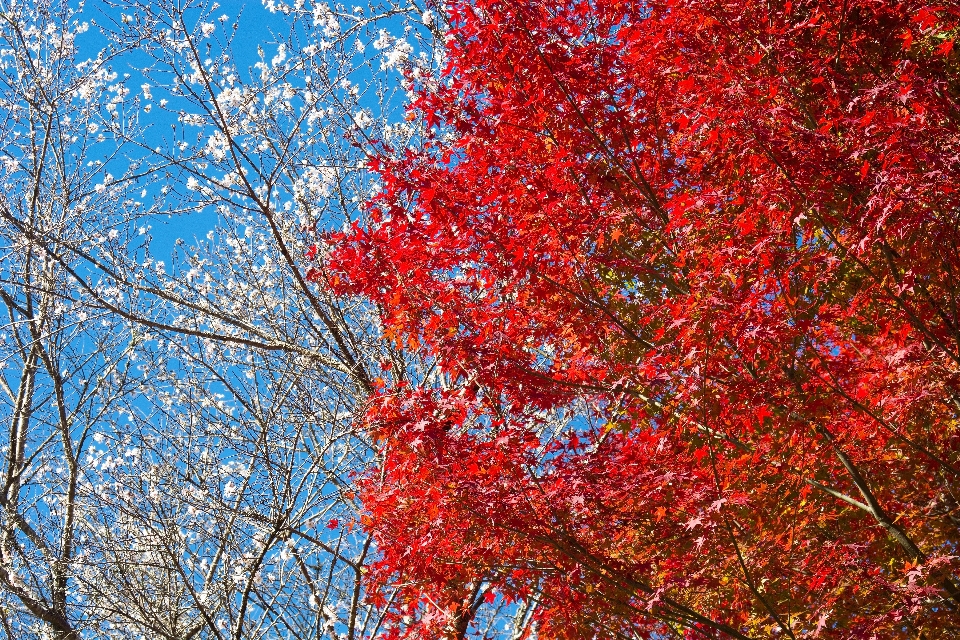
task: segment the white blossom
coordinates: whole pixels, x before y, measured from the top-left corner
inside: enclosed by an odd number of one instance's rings
[[[208,138],[206,146],[206,153],[210,155],[214,160],[219,162],[225,160],[229,144],[228,138],[218,130]]]
[[[272,58],[271,63],[272,67],[277,67],[285,61],[287,56],[286,51],[286,45],[282,43],[278,46],[277,54]]]

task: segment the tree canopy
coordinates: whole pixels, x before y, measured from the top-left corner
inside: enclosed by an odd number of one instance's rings
[[[428,127],[422,146],[376,145],[371,166],[384,183],[364,222],[324,238],[334,251],[322,270],[339,291],[365,296],[379,307],[387,336],[397,345],[429,355],[437,375],[417,378],[386,362],[364,421],[379,446],[378,463],[360,480],[368,527],[381,555],[368,579],[391,612],[385,625],[391,637],[466,637],[484,610],[515,612],[523,637],[948,638],[960,624],[958,476],[960,339],[957,177],[960,173],[960,59],[954,49],[960,6],[919,1],[755,1],[456,0],[447,4],[446,67],[439,76],[406,74],[414,96],[406,117]]]

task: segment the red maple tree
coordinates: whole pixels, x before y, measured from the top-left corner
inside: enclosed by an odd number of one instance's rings
[[[440,82],[421,81],[411,111],[436,131],[421,150],[381,154],[375,167],[385,183],[366,224],[338,237],[329,272],[343,290],[366,295],[382,308],[387,332],[433,357],[446,385],[407,382],[399,370],[372,400],[367,425],[381,446],[381,464],[361,484],[381,559],[370,585],[391,587],[389,636],[466,637],[484,607],[518,607],[521,628],[542,638],[627,637],[947,637],[960,625],[958,414],[960,410],[960,194],[960,59],[952,47],[960,25],[957,2],[867,0],[770,2],[569,0],[455,0],[449,4],[448,65]]]

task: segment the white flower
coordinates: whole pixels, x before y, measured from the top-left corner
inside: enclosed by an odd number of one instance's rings
[[[295,183],[294,188],[295,194],[299,197],[307,198],[311,200],[324,197],[329,195],[331,186],[333,185],[337,177],[336,170],[331,167],[309,167],[304,171],[300,180]]]
[[[209,137],[206,146],[206,152],[216,161],[223,161],[226,157],[226,155],[229,144],[227,137],[222,132],[218,131]]]
[[[216,28],[214,24],[210,23],[204,23],[200,25],[202,34],[207,37],[211,36],[215,32]]]
[[[403,39],[398,39],[392,48],[384,56],[384,60],[381,66],[384,69],[397,68],[403,66],[409,59],[413,51],[413,47]]]
[[[186,186],[188,190],[194,191],[199,188],[199,183],[196,177],[190,176],[187,181]]]
[[[151,89],[151,85],[146,83],[141,85],[141,89],[144,97],[147,101],[152,99]]]
[[[84,100],[89,102],[94,96],[97,88],[95,83],[92,81],[87,81],[82,83],[75,93]]]
[[[198,126],[204,126],[205,122],[204,118],[199,114],[195,114],[181,113],[180,118],[181,122],[187,125]]]
[[[374,48],[378,50],[383,50],[387,48],[393,44],[394,39],[385,29],[380,29],[377,40],[373,42]]]
[[[366,110],[360,110],[354,114],[354,120],[357,127],[362,129],[367,127],[372,124],[373,120]]]
[[[242,104],[243,100],[243,94],[239,88],[235,87],[229,87],[220,93],[220,94],[217,98],[217,102],[224,107],[228,108]]]
[[[319,3],[314,6],[313,15],[313,26],[324,26],[324,35],[327,37],[335,37],[340,31],[340,24],[336,17],[326,3]]]
[[[278,48],[277,54],[272,58],[271,62],[272,66],[276,67],[284,62],[286,58],[286,44],[281,43]]]

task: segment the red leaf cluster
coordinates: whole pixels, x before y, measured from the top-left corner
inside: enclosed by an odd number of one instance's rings
[[[958,4],[884,0],[766,1],[475,0],[449,3],[448,67],[440,82],[421,82],[412,112],[438,127],[423,149],[378,160],[385,188],[371,211],[371,225],[340,236],[330,265],[344,289],[365,295],[381,306],[390,335],[427,351],[450,383],[444,390],[405,386],[385,390],[373,401],[367,424],[382,446],[382,464],[364,480],[363,494],[382,559],[370,582],[394,592],[388,635],[466,637],[484,607],[519,607],[538,638],[629,637],[944,637],[960,625],[958,475],[960,218],[960,61],[952,46],[960,27]]]

